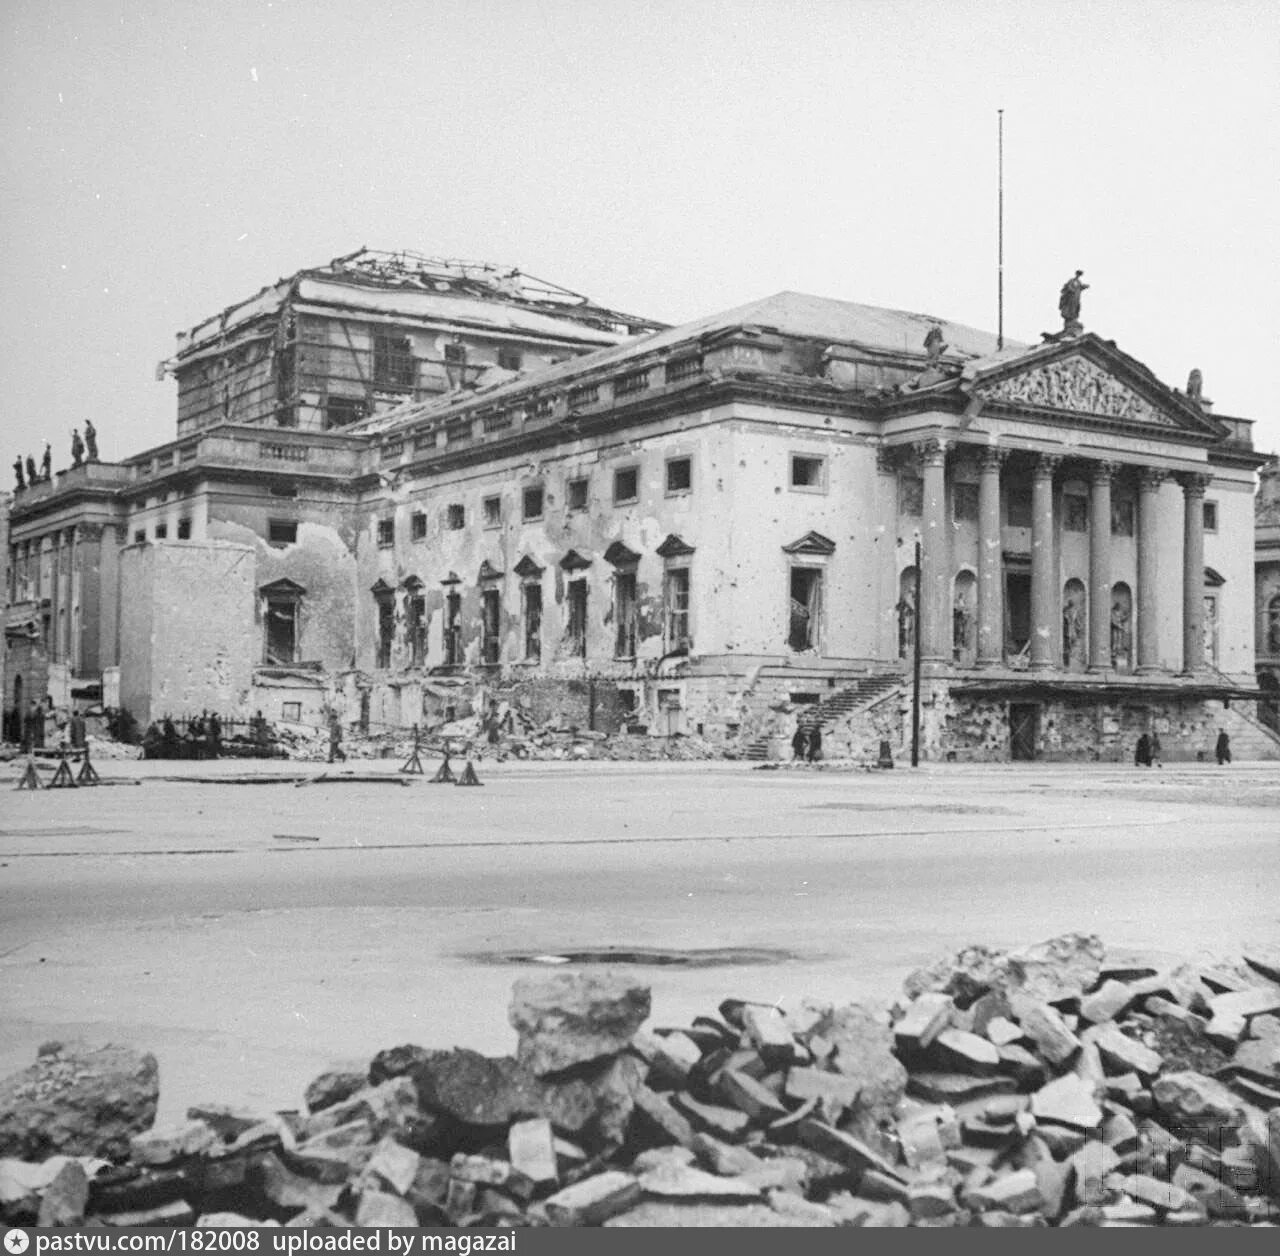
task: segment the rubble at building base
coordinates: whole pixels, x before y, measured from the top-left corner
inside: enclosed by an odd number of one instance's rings
[[[1108,958],[1096,936],[1069,935],[1013,953],[972,947],[911,975],[895,1008],[785,1001],[776,1006],[729,999],[685,1028],[648,1028],[650,991],[620,970],[563,972],[518,981],[509,1016],[519,1036],[516,1056],[492,1059],[464,1049],[393,1048],[356,1067],[339,1066],[311,1081],[304,1110],[264,1118],[216,1106],[190,1108],[184,1127],[145,1129],[154,1112],[155,1060],[115,1048],[123,1095],[94,1141],[83,1108],[114,1092],[96,1057],[47,1046],[35,1067],[0,1083],[8,1111],[0,1133],[0,1217],[11,1224],[137,1226],[389,1226],[1086,1227],[1271,1225],[1280,1214],[1280,951],[1252,948],[1239,963],[1169,968]]]

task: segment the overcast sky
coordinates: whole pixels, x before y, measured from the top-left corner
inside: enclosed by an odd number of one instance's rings
[[[676,323],[786,289],[914,310],[994,329],[996,317],[996,115],[1005,109],[1006,335],[1030,341],[1058,327],[1057,290],[1076,267],[1085,269],[1084,322],[1180,388],[1197,365],[1219,413],[1254,418],[1259,448],[1280,448],[1277,330],[1280,319],[1280,5],[1273,0],[1106,0],[1105,4],[1054,0],[735,0],[469,0],[369,0],[5,0],[0,9],[1,432],[6,488],[13,456],[55,442],[55,468],[68,464],[68,429],[93,417],[105,459],[121,458],[174,437],[176,384],[155,381],[155,364],[173,351],[174,334],[281,276],[364,246],[508,263],[624,310]]]

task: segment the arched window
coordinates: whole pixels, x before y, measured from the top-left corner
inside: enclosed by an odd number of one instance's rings
[[[1133,602],[1131,590],[1125,582],[1118,582],[1112,586],[1111,599],[1111,621],[1110,634],[1112,667],[1121,671],[1131,671],[1133,666],[1132,647],[1132,622]]]
[[[1072,578],[1064,586],[1062,598],[1062,663],[1064,670],[1083,671],[1086,665],[1087,645],[1087,594],[1084,584],[1078,579]]]

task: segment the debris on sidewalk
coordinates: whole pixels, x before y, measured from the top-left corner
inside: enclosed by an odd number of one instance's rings
[[[109,1056],[46,1047],[34,1068],[0,1083],[0,1217],[9,1224],[226,1225],[1015,1227],[1272,1225],[1280,1214],[1280,991],[1272,953],[1253,947],[1242,964],[1208,967],[1111,963],[1096,937],[1071,934],[1016,953],[972,947],[911,975],[895,1007],[730,1000],[686,1027],[648,1026],[650,991],[624,970],[566,970],[517,982],[509,1016],[519,1040],[513,1057],[405,1045],[381,1052],[367,1066],[335,1065],[306,1087],[307,1108],[266,1116],[194,1107],[181,1128],[154,1131],[155,1060],[113,1047]],[[110,1096],[109,1117],[94,1124],[90,1100]]]

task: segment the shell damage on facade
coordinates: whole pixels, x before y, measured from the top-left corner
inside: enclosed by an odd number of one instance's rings
[[[406,727],[509,701],[529,715],[607,732],[625,726],[658,735],[696,733],[750,755],[776,748],[801,718],[822,728],[828,749],[859,756],[904,740],[911,658],[919,642],[925,755],[986,758],[1120,756],[1135,726],[1161,727],[1166,756],[1198,754],[1208,725],[1255,733],[1255,631],[1266,615],[1255,594],[1251,547],[1256,456],[1246,420],[1216,416],[1196,385],[1181,393],[1074,318],[1032,347],[928,316],[785,292],[675,329],[611,312],[571,293],[490,268],[363,252],[274,286],[179,338],[179,440],[117,464],[89,463],[16,495],[10,603],[33,604],[50,554],[74,572],[79,515],[96,509],[120,556],[117,601],[165,607],[185,598],[203,628],[146,653],[117,643],[122,689],[147,720],[201,678],[224,677],[225,689],[193,704],[243,712],[339,708],[349,720]],[[74,671],[109,633],[83,620],[77,638],[61,638]],[[235,550],[248,581],[190,581]],[[181,561],[139,561],[129,550],[185,547]],[[238,375],[217,400],[209,362]]]

